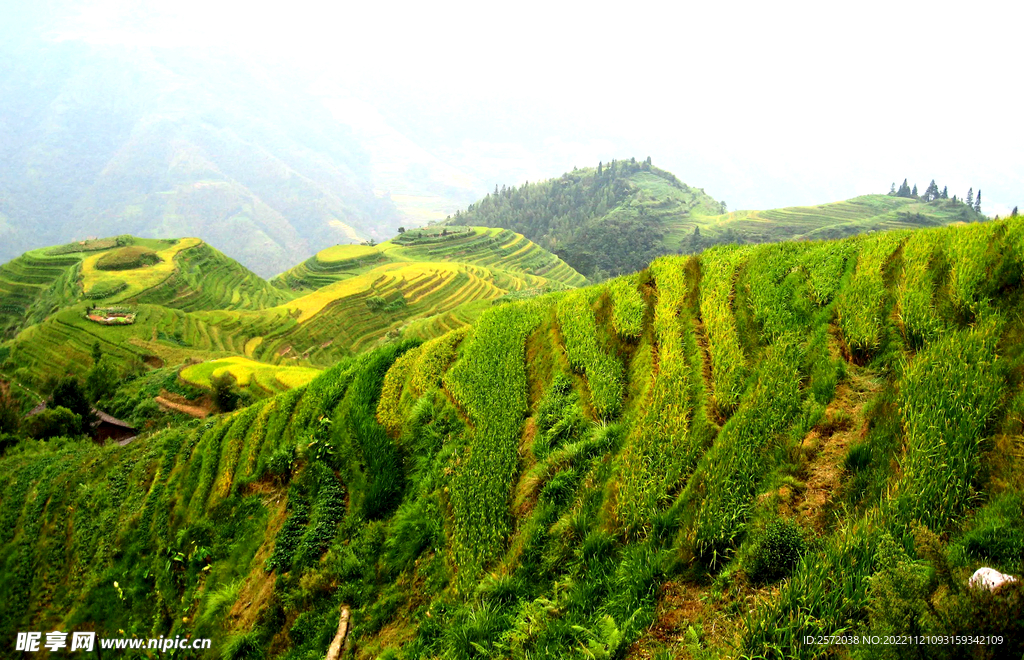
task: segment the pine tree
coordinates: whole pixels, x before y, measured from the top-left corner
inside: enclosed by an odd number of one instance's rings
[[[907,198],[911,197],[911,191],[906,178],[904,181],[900,187],[897,193],[898,198],[899,197]]]
[[[939,197],[939,192],[936,184],[933,178],[929,184],[924,194],[924,200],[927,202],[931,202]]]
[[[894,181],[891,185],[891,186],[890,190],[888,194],[891,196],[896,196],[897,193]]]
[[[981,213],[981,191],[979,188],[975,202],[974,207],[975,212]]]
[[[941,194],[941,199],[948,199],[948,186],[944,186],[943,190]]]
[[[973,207],[974,203],[974,198],[973,187],[970,187],[966,199],[966,203],[968,207]]]
[[[911,197],[916,198],[918,198],[918,190],[916,184],[913,187],[911,194]]]
[[[603,170],[603,162],[599,161],[599,165],[597,169],[597,176],[601,177]]]
[[[1016,206],[1012,209],[1011,216],[1012,217],[1018,217],[1018,207]]]

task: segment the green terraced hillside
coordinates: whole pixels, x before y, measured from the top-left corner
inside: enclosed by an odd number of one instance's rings
[[[62,303],[78,298],[74,288],[80,257],[69,255],[50,256],[45,249],[28,252],[13,260],[0,266],[0,337],[5,339],[13,336],[25,325],[39,321]]]
[[[967,586],[971,573],[983,566],[1021,577],[1024,568],[1024,220],[1013,219],[929,229],[900,230],[844,239],[717,247],[692,256],[662,256],[641,272],[592,286],[491,304],[469,325],[426,341],[400,339],[338,361],[309,383],[227,414],[151,430],[126,446],[99,447],[85,440],[21,441],[0,459],[0,640],[11,645],[21,630],[96,630],[101,637],[209,636],[215,643],[203,658],[323,658],[343,619],[349,621],[344,658],[746,658],[893,657],[893,645],[806,644],[806,636],[954,635],[953,642],[907,647],[911,657],[1018,658],[1024,651],[1024,579],[990,591]],[[316,301],[282,305],[297,325]],[[963,643],[956,636],[998,636],[1001,642]]]
[[[665,245],[670,248],[691,247],[695,228],[700,227],[698,246],[702,247],[724,241],[731,242],[757,243],[796,240],[831,239],[886,230],[938,226],[959,222],[975,222],[985,219],[964,203],[951,200],[937,200],[927,203],[920,200],[875,194],[857,197],[846,201],[807,207],[793,207],[763,211],[738,211],[720,215],[699,217],[687,222],[681,219],[670,223],[665,239]]]
[[[186,360],[215,360],[240,356],[269,365],[322,368],[403,334],[427,339],[472,322],[496,300],[511,294],[524,296],[582,285],[586,280],[565,263],[518,234],[502,229],[464,228],[456,236],[431,236],[429,230],[417,230],[376,246],[334,246],[284,274],[271,285],[198,239],[171,241],[121,238],[126,242],[152,250],[158,259],[152,264],[128,270],[102,269],[101,260],[124,249],[111,239],[90,244],[90,250],[74,252],[76,245],[50,249],[61,257],[44,257],[66,270],[52,266],[40,273],[51,279],[34,286],[24,263],[45,258],[33,252],[5,266],[8,281],[22,286],[12,298],[11,335],[30,321],[36,322],[0,347],[0,365],[5,373],[29,387],[43,388],[47,381],[69,372],[85,377],[93,365],[92,353],[96,348],[122,365],[178,366]],[[121,305],[137,312],[132,325],[101,325],[86,317],[93,305]],[[47,308],[32,318],[27,311],[46,304]]]
[[[100,259],[120,249],[116,239],[103,239],[34,250],[0,266],[0,328],[3,338],[10,338],[25,326],[39,322],[62,306],[82,300],[105,304],[148,302],[191,311],[197,309],[261,309],[279,304],[293,297],[268,285],[265,281],[199,239],[165,240],[122,237],[120,242],[162,251],[159,263],[128,270],[101,270],[94,266]]]
[[[866,195],[843,202],[807,207],[725,213],[725,205],[649,163],[632,160],[575,170],[555,179],[498,190],[449,219],[448,223],[503,227],[521,233],[559,256],[579,272],[594,280],[641,270],[653,259],[664,254],[693,254],[718,244],[770,242],[837,238],[883,230],[937,226],[958,222],[975,222],[985,218],[965,204],[946,199],[929,202],[886,195]]]
[[[448,225],[477,225],[506,228],[522,234],[563,259],[580,273],[597,280],[642,269],[654,258],[667,251],[662,243],[668,225],[681,219],[724,212],[724,206],[699,189],[687,186],[670,173],[653,166],[649,160],[640,163],[632,159],[592,168],[576,169],[555,179],[498,190],[449,219]]]
[[[456,262],[500,269],[512,275],[539,285],[548,281],[573,287],[582,285],[587,281],[564,262],[519,234],[498,228],[462,227],[430,227],[409,231],[389,241],[374,246],[360,245],[340,245],[325,249],[305,262],[278,276],[272,282],[279,287],[302,291],[315,290],[337,281],[368,273],[385,264],[429,262]]]

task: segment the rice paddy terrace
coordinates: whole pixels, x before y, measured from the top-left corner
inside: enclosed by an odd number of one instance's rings
[[[75,244],[27,254],[0,269],[9,335],[17,335],[2,348],[7,372],[21,370],[21,379],[40,383],[48,374],[85,373],[93,345],[123,363],[144,362],[153,366],[176,365],[187,359],[221,359],[238,356],[273,365],[293,367],[323,367],[361,351],[415,323],[414,334],[425,339],[471,322],[494,300],[510,294],[576,287],[586,281],[563,262],[515,233],[504,230],[464,228],[449,238],[420,229],[378,246],[334,246],[278,278],[273,286],[197,239],[158,242],[132,238],[129,246],[119,246],[111,240],[91,242],[87,251],[74,252]],[[129,305],[136,315],[131,326],[104,327],[86,318],[92,305]]]
[[[948,200],[923,201],[886,195],[865,195],[844,201],[807,207],[795,207],[758,211],[738,211],[715,215],[694,214],[688,218],[677,216],[666,223],[665,245],[671,248],[684,245],[698,226],[701,237],[710,242],[725,239],[746,243],[757,243],[796,240],[834,239],[870,232],[940,226],[957,222],[977,222],[983,218],[965,204]]]
[[[432,339],[395,341],[339,361],[310,382],[236,412],[151,433],[127,446],[102,448],[85,443],[27,444],[0,459],[0,613],[0,637],[11,643],[21,630],[98,630],[100,636],[210,636],[216,643],[205,658],[322,658],[344,613],[350,613],[346,658],[610,658],[891,656],[892,646],[806,644],[805,635],[988,635],[912,650],[930,657],[1019,657],[1024,651],[1023,580],[991,591],[966,587],[968,578],[981,565],[1021,576],[1024,558],[1024,221],[1013,219],[932,229],[883,232],[851,239],[714,248],[699,255],[662,257],[642,272],[592,286],[490,305],[472,323]],[[296,323],[308,307],[297,298],[277,307]]]

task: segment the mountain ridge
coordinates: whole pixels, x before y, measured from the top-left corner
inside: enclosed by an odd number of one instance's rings
[[[949,199],[923,200],[885,195],[863,195],[843,202],[759,211],[725,211],[725,205],[652,164],[649,159],[639,162],[633,158],[576,170],[545,181],[498,189],[446,221],[451,224],[465,223],[509,228],[518,231],[560,256],[594,281],[643,269],[652,259],[665,254],[694,254],[715,245],[838,238],[877,231],[979,221],[985,217],[964,204]]]

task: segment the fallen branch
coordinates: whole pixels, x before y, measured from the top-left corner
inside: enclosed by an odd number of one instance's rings
[[[342,605],[338,628],[335,636],[329,648],[326,656],[326,660],[338,660],[343,649],[343,645],[346,639],[348,631],[350,614],[350,608],[346,605]]]

